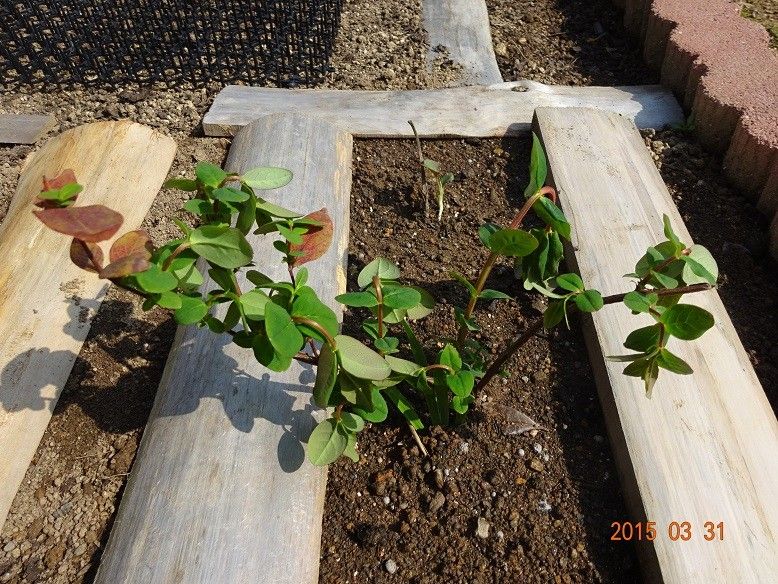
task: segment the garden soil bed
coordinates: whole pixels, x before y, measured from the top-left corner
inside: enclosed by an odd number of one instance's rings
[[[622,513],[613,478],[599,412],[590,380],[580,381],[578,372],[589,370],[575,331],[552,341],[537,338],[513,365],[520,382],[493,383],[467,426],[449,434],[426,438],[433,459],[420,461],[402,425],[367,433],[360,442],[366,461],[360,465],[337,464],[329,485],[342,494],[344,504],[325,518],[327,539],[323,543],[322,581],[337,582],[389,579],[382,562],[391,558],[399,568],[391,581],[426,581],[421,572],[429,565],[430,581],[553,581],[549,573],[577,581],[628,581],[635,571],[634,557],[629,550],[610,549],[601,528],[610,517],[597,517],[610,506]],[[92,582],[162,371],[175,328],[169,316],[157,311],[142,313],[137,302],[113,287],[92,321],[92,328],[0,536],[0,584]],[[774,407],[778,406],[778,352],[773,339],[778,326],[778,270],[767,254],[767,225],[746,195],[727,188],[719,159],[702,152],[691,135],[662,130],[645,137],[695,240],[708,246],[717,258],[722,272],[721,295]],[[657,78],[640,63],[638,46],[622,31],[620,14],[607,0],[539,0],[517,3],[504,0],[487,0],[500,67],[506,80],[521,77],[549,83],[576,84],[653,83]],[[417,0],[347,0],[326,86],[342,88],[412,88],[450,85],[453,73],[444,59],[430,74],[423,59],[426,51]],[[179,146],[172,174],[190,173],[196,160],[223,161],[230,141],[203,137],[198,124],[217,88],[203,90],[99,91],[48,89],[0,94],[0,112],[51,113],[59,120],[52,134],[90,121],[129,118],[171,135]],[[396,230],[377,241],[376,234],[357,234],[358,223],[378,223],[360,203],[375,199],[374,209],[393,209],[390,196],[409,196],[390,174],[369,180],[385,187],[369,193],[361,177],[372,143],[358,142],[352,211],[353,266],[360,266],[375,249],[390,256],[422,239],[399,240],[415,219],[403,218],[404,204],[383,227]],[[143,225],[157,242],[170,235],[182,200],[179,193],[162,191]],[[4,214],[30,146],[0,146],[0,221]],[[480,318],[489,330],[515,331],[540,308],[509,302],[481,311]],[[457,189],[464,184],[486,196],[474,175],[451,186],[453,205],[472,224],[486,214],[505,219],[508,209],[502,191],[485,211],[462,209],[469,195]],[[515,435],[492,404],[503,404],[530,414],[549,429],[534,436]],[[459,232],[456,220],[441,232],[460,244],[455,263],[463,267],[476,251],[470,227]],[[446,282],[445,270],[424,254],[406,266],[406,275],[430,266],[433,274],[419,280]],[[519,179],[526,165],[526,142],[504,150],[517,153],[517,160],[497,160]],[[445,503],[437,515],[429,512],[426,496],[435,497],[437,469],[443,470]],[[389,452],[397,462],[384,495],[377,497],[376,472],[388,466]],[[428,146],[430,156],[456,163],[460,146]],[[489,539],[473,539],[477,511],[491,524]],[[486,498],[465,483],[480,480],[497,483]],[[431,289],[438,295],[459,298],[449,284]],[[437,234],[436,224],[420,224],[411,233]],[[553,546],[569,551],[568,568],[563,568]],[[454,500],[473,508],[471,518],[451,507]],[[533,354],[548,356],[550,362],[533,371]],[[506,272],[495,276],[496,285],[516,286]],[[365,481],[354,488],[338,487],[356,474]],[[532,547],[534,529],[549,540]],[[525,497],[513,516],[507,511],[520,495]],[[583,516],[568,526],[563,522],[583,508]],[[491,451],[515,457],[493,462]],[[414,499],[420,502],[400,510],[401,499]],[[445,548],[435,532],[450,531]],[[539,459],[545,470],[532,470],[532,458]],[[546,513],[539,511],[541,499],[553,507]],[[413,163],[403,142],[401,159]],[[535,402],[529,386],[542,387]],[[339,503],[329,498],[328,513]],[[404,512],[416,508],[415,521]],[[551,478],[566,477],[559,487]],[[468,496],[453,494],[454,485]],[[604,491],[605,506],[597,500]]]
[[[454,429],[434,429],[421,435],[431,457],[423,458],[405,426],[395,417],[389,425],[371,427],[360,439],[361,462],[341,461],[331,467],[325,510],[320,583],[359,582],[476,583],[517,582],[619,582],[636,580],[638,567],[632,546],[610,543],[610,522],[626,518],[591,370],[578,327],[571,331],[559,330],[534,338],[510,363],[507,376],[492,382],[477,398],[467,423]],[[454,269],[474,280],[487,254],[475,235],[485,221],[506,225],[522,203],[530,139],[425,141],[425,155],[438,161],[458,178],[448,189],[443,222],[422,219],[416,152],[412,141],[356,141],[349,262],[350,289],[356,288],[356,274],[367,261],[381,254],[398,263],[407,281],[426,287],[440,301],[433,314],[417,324],[418,335],[428,345],[434,337],[456,337],[452,306],[466,304],[465,290],[448,275]],[[497,267],[487,286],[518,296],[518,300],[482,302],[476,315],[484,330],[478,335],[494,353],[541,315],[542,297],[525,293],[508,262]],[[512,418],[520,412],[533,418],[543,430],[523,433]],[[348,314],[343,327],[351,334],[359,335],[357,319]],[[476,534],[479,522],[489,533]]]
[[[467,424],[453,429],[434,429],[421,435],[431,457],[423,457],[402,422],[395,416],[389,424],[370,428],[360,437],[361,462],[341,461],[331,467],[325,511],[320,583],[349,582],[626,582],[640,578],[633,546],[609,541],[611,522],[626,517],[589,364],[577,322],[571,331],[562,329],[536,337],[509,364],[507,377],[492,382],[478,398]],[[427,287],[441,302],[431,316],[419,323],[418,334],[428,342],[439,335],[454,337],[453,306],[465,303],[464,290],[447,275],[454,269],[474,278],[486,254],[474,234],[483,221],[507,224],[520,203],[528,157],[529,140],[484,140],[424,141],[425,154],[458,176],[447,192],[447,209],[442,223],[423,219],[414,145],[407,140],[356,141],[349,262],[349,287],[356,288],[356,274],[367,261],[380,254],[397,262],[408,281]],[[721,294],[774,408],[778,405],[778,352],[772,340],[777,324],[778,277],[766,247],[766,223],[750,204],[724,184],[719,163],[680,132],[647,130],[644,138],[695,240],[711,248],[721,268]],[[519,296],[517,300],[483,303],[476,314],[494,353],[542,313],[543,300],[524,294],[509,265],[499,267],[488,286]],[[510,419],[517,411],[528,415],[545,429],[536,433],[517,433],[518,425]],[[358,336],[358,318],[348,312],[343,328]],[[488,537],[476,535],[480,518],[489,524]]]

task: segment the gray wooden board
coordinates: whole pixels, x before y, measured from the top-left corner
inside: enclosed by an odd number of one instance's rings
[[[659,86],[613,87],[584,87],[550,86],[530,81],[520,81],[485,87],[469,87],[435,90],[378,91],[326,90],[294,90],[237,86],[228,86],[219,93],[203,121],[204,133],[211,136],[229,136],[258,117],[273,113],[307,113],[338,124],[347,131],[359,137],[405,137],[413,136],[407,120],[413,120],[422,136],[472,136],[477,137],[517,135],[530,129],[535,108],[544,106],[567,107],[592,107],[621,114],[632,119],[640,128],[659,128],[684,121],[683,112],[671,92]]]
[[[287,372],[274,374],[256,361],[252,352],[230,343],[230,337],[194,327],[181,327],[177,332],[150,419],[96,580],[101,583],[173,584],[254,583],[294,584],[317,583],[321,527],[327,470],[307,462],[303,445],[314,425],[316,412],[311,400],[314,368],[295,362]],[[338,312],[334,296],[345,291],[352,146],[352,136],[325,122],[298,115],[276,115],[258,120],[240,132],[232,145],[226,168],[237,173],[259,165],[274,165],[292,169],[295,178],[285,188],[265,193],[267,199],[304,213],[327,207],[335,225],[334,242],[323,257],[309,264],[309,284]],[[273,278],[289,278],[269,236],[249,236],[258,268]]]
[[[493,48],[486,2],[482,0],[422,0],[422,11],[424,27],[427,32],[429,48],[427,57],[430,64],[443,56],[436,49],[441,46],[445,48],[447,57],[461,67],[460,85],[489,85],[503,82]]]
[[[717,324],[694,342],[671,341],[669,348],[690,363],[695,373],[685,377],[662,371],[650,400],[645,397],[641,381],[621,374],[625,364],[604,360],[603,355],[625,354],[622,343],[629,332],[650,322],[650,316],[634,316],[622,305],[608,306],[585,320],[586,339],[617,460],[635,519],[656,521],[657,539],[640,543],[649,579],[676,584],[731,582],[761,584],[774,581],[778,571],[778,422],[718,294],[714,291],[687,296],[684,300],[713,312]],[[647,248],[663,240],[662,215],[667,213],[681,240],[690,244],[692,240],[636,128],[629,120],[607,112],[585,109],[539,108],[536,123],[546,149],[554,184],[559,189],[562,206],[572,225],[574,257],[569,258],[587,285],[610,295],[630,288],[623,274],[631,272]],[[667,527],[673,522],[690,521],[692,536],[689,541],[670,541]],[[724,541],[704,540],[706,521],[724,524]]]
[[[0,114],[0,144],[33,144],[38,141],[44,132],[51,128],[55,122],[54,117],[49,115],[25,114]]]
[[[72,169],[84,189],[78,198],[78,205],[101,204],[109,206],[124,216],[122,232],[139,228],[164,181],[173,160],[176,147],[173,140],[147,127],[126,120],[114,122],[98,122],[71,129],[49,140],[26,160],[13,198],[0,230],[0,257],[4,258],[0,272],[0,528],[4,522],[13,499],[48,424],[57,401],[90,328],[90,322],[102,302],[109,283],[78,268],[69,259],[70,238],[46,228],[32,213],[44,176],[53,178],[66,169]],[[108,251],[112,242],[104,242],[103,248]],[[117,197],[117,184],[123,187]]]

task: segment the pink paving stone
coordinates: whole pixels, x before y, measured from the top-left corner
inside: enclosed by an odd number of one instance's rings
[[[778,209],[778,55],[769,46],[769,36],[763,26],[739,16],[740,4],[729,0],[612,0],[619,6],[623,6],[625,27],[644,41],[644,58],[649,65],[660,70],[662,82],[676,93],[686,108],[694,114],[698,137],[705,146],[725,154],[724,168],[727,175],[736,185],[757,199],[759,209],[771,217]],[[771,226],[772,235],[771,250],[778,259],[778,213]]]

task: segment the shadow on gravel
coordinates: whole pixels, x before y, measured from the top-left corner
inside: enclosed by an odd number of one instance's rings
[[[46,347],[31,349],[17,356],[0,373],[0,402],[8,412],[48,409],[58,416],[71,405],[77,407],[102,430],[111,433],[123,433],[143,427],[147,421],[175,331],[175,324],[168,317],[156,326],[133,316],[134,306],[129,302],[107,300],[103,303],[80,355],[67,351],[52,352]],[[224,415],[233,427],[243,433],[251,433],[258,419],[263,419],[283,430],[277,451],[279,463],[284,472],[293,472],[302,466],[305,454],[303,445],[316,423],[312,414],[315,408],[310,397],[315,374],[311,365],[295,364],[292,369],[298,383],[273,381],[267,372],[258,376],[248,373],[226,352],[231,343],[228,336],[217,337],[204,330],[208,337],[209,353],[206,366],[180,387],[170,387],[158,407],[157,417],[186,415],[198,409],[208,400],[219,402]],[[61,371],[42,369],[36,379],[38,383],[18,399],[11,396],[23,370],[38,363],[44,364],[56,356],[58,364],[68,360],[73,362],[73,370],[58,402],[56,398],[56,382],[61,379]],[[75,302],[67,305],[71,320],[65,327],[66,332],[76,326],[84,326],[83,302]],[[149,341],[163,339],[166,350],[155,352],[151,361],[140,356],[148,353]],[[224,371],[232,371],[225,386]],[[231,351],[250,351],[232,346]]]

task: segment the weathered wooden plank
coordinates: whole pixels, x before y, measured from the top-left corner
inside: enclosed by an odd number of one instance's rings
[[[38,141],[43,134],[54,125],[55,121],[54,117],[49,115],[23,114],[0,114],[0,144],[33,144]]]
[[[95,123],[70,130],[50,140],[27,161],[7,215],[0,227],[0,257],[4,258],[0,272],[0,474],[0,527],[4,521],[13,498],[48,423],[57,400],[90,327],[90,320],[98,308],[107,288],[105,281],[84,273],[69,261],[69,239],[46,228],[32,214],[32,203],[41,189],[43,176],[53,177],[63,170],[71,167],[84,188],[78,199],[78,204],[107,204],[124,215],[124,230],[138,229],[161,186],[173,160],[176,145],[171,139],[138,124],[124,121]]]
[[[429,48],[427,59],[430,64],[442,55],[434,49],[440,46],[445,48],[450,59],[461,67],[461,85],[489,85],[503,82],[493,48],[488,14],[485,0],[422,0],[422,11],[424,27],[427,32]]]
[[[97,579],[106,584],[257,582],[300,584],[317,582],[326,470],[307,463],[300,440],[306,440],[314,425],[311,391],[315,371],[296,362],[286,373],[272,373],[257,362],[252,352],[230,343],[229,335],[218,336],[205,329],[182,327],[178,332]],[[307,212],[327,207],[336,225],[333,244],[322,258],[309,265],[311,286],[336,310],[335,295],[345,290],[352,146],[351,136],[330,124],[306,116],[278,115],[258,120],[240,132],[233,143],[226,167],[238,173],[259,165],[274,165],[292,169],[295,178],[285,188],[267,193],[269,199],[284,206]],[[260,269],[272,277],[288,278],[270,236],[249,236]]]
[[[622,342],[630,331],[645,323],[622,306],[607,307],[586,320],[588,347],[597,377],[598,387],[626,491],[633,505],[634,519],[655,521],[658,535],[654,542],[642,542],[646,566],[653,579],[678,584],[717,582],[761,583],[773,581],[778,571],[778,423],[745,351],[717,293],[709,292],[690,296],[687,301],[713,312],[717,325],[694,343],[672,342],[672,350],[690,363],[695,373],[685,377],[662,372],[649,401],[644,395],[640,381],[621,375],[624,364],[603,360],[603,355],[623,354]],[[562,205],[573,226],[573,260],[587,285],[609,294],[629,288],[622,274],[633,271],[634,263],[648,247],[662,241],[662,214],[667,213],[683,242],[692,240],[636,128],[629,120],[610,113],[595,110],[542,108],[537,111],[537,125],[547,151],[554,184],[560,190]],[[690,521],[693,537],[688,541],[670,541],[667,529],[672,522]],[[705,541],[704,522],[724,523],[724,541]]]
[[[270,113],[308,113],[340,125],[346,130],[359,137],[410,137],[412,133],[406,121],[413,120],[422,136],[490,136],[517,135],[530,129],[534,109],[545,106],[566,107],[592,107],[618,113],[633,119],[638,126],[657,128],[684,121],[683,112],[672,94],[659,86],[614,87],[585,87],[547,86],[529,80],[486,87],[471,87],[437,90],[385,91],[315,90],[293,90],[236,86],[228,86],[219,93],[203,121],[203,127],[207,136],[230,136],[254,119]]]

